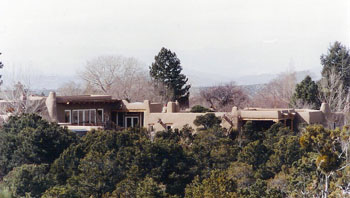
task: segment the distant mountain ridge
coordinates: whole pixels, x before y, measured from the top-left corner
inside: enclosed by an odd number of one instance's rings
[[[267,83],[278,76],[280,74],[268,74],[250,75],[238,77],[230,77],[224,74],[210,74],[203,72],[193,72],[193,71],[186,74],[192,86],[191,90],[193,94],[199,93],[200,88],[204,88],[234,81],[238,85],[243,86],[247,90],[249,95],[254,93],[263,87],[263,85]],[[34,78],[30,79],[30,88],[39,94],[43,93],[47,95],[49,91],[53,91],[56,90],[65,83],[72,81],[79,82],[80,80],[76,76],[72,75],[51,75],[49,76],[41,75]],[[297,81],[299,82],[304,79],[306,75],[310,75],[314,80],[318,80],[320,77],[320,72],[316,70],[307,70],[303,71],[296,71]],[[4,76],[4,86],[6,87],[7,78],[6,80],[6,73]]]
[[[199,87],[214,86],[220,84],[234,81],[239,85],[248,85],[265,84],[277,77],[281,73],[268,73],[253,75],[248,75],[237,77],[231,76],[226,73],[218,74],[212,73],[214,74],[209,74],[205,72],[199,71],[189,71],[185,74],[188,76],[189,80],[193,87]],[[309,70],[296,71],[297,82],[299,82],[304,79],[309,74],[314,80],[318,80],[321,76],[319,67],[316,67]]]
[[[238,80],[231,80],[235,82],[245,90],[249,96],[253,96],[255,94],[260,90],[265,87],[265,85],[271,81],[272,80],[278,77],[279,74],[263,74],[259,75],[255,75],[243,76],[236,79]],[[322,76],[317,72],[306,70],[304,71],[297,71],[296,74],[297,83],[301,82],[307,75],[311,76],[314,80],[319,80]],[[227,81],[222,81],[221,83],[217,83],[212,85],[200,86],[195,86],[191,88],[191,95],[195,95],[199,94],[200,90],[205,88],[208,87],[230,82],[230,80],[226,80]],[[221,80],[223,80],[222,77]]]

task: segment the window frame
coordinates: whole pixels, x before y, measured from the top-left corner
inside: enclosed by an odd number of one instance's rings
[[[92,118],[91,114],[92,116],[91,112],[94,111],[95,112],[94,125],[98,124],[97,123],[97,113],[96,109],[88,109],[89,113],[89,121],[90,125],[92,123],[91,120],[92,122],[91,116]]]

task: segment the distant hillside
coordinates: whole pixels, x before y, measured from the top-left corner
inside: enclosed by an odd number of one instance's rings
[[[253,75],[249,75],[237,77],[235,77],[227,73],[216,74],[216,73],[209,74],[204,72],[198,71],[188,71],[187,75],[192,86],[197,87],[203,87],[214,86],[223,83],[225,83],[233,81],[237,83],[239,85],[248,85],[265,84],[275,78],[280,74],[278,73],[269,73]],[[305,75],[310,75],[313,79],[317,80],[320,79],[320,67],[316,67],[310,70],[296,71],[297,80],[298,82],[302,80],[307,76]]]
[[[248,85],[263,84],[267,83],[278,76],[280,74],[263,74],[259,75],[255,75],[245,76],[241,77],[234,81],[241,85]],[[312,78],[317,80],[318,79],[320,78],[320,75],[314,72],[307,70],[303,71],[297,71],[296,73],[297,81],[299,82],[303,80],[307,75],[311,76]]]
[[[228,74],[223,73],[219,74],[209,74],[201,71],[197,72],[192,71],[185,75],[187,75],[192,86],[191,91],[191,95],[194,95],[198,94],[200,89],[203,88],[233,81],[238,85],[242,86],[247,90],[249,95],[256,93],[260,89],[267,83],[278,76],[278,74],[267,74],[253,75],[243,76],[235,78]],[[48,76],[42,75],[38,75],[30,79],[30,88],[36,91],[36,93],[41,94],[42,92],[46,95],[51,91],[56,90],[65,83],[72,81],[78,81],[79,79],[73,75],[67,76],[57,74]],[[298,82],[305,78],[306,75],[310,75],[314,79],[316,80],[320,78],[320,73],[317,67],[311,71],[308,70],[295,72],[297,73],[297,80]],[[4,74],[3,77],[5,87],[10,80],[6,78],[8,78],[7,74]]]
[[[249,96],[253,96],[254,95],[263,88],[264,88],[266,84],[255,84],[253,85],[244,85],[240,86],[243,87],[243,88]]]
[[[258,91],[262,89],[265,85],[275,78],[278,77],[278,74],[264,74],[260,75],[255,75],[240,77],[239,80],[235,81],[237,84],[246,90],[248,95],[251,96],[255,95]],[[297,71],[296,74],[297,82],[299,82],[303,80],[307,75],[310,75],[313,79],[318,80],[320,75],[316,75],[313,73],[309,71]],[[210,86],[197,86],[191,88],[191,95],[194,96],[198,95],[201,89],[204,89]],[[213,84],[216,85],[221,83],[216,83],[218,84]],[[256,82],[255,84],[253,83]]]

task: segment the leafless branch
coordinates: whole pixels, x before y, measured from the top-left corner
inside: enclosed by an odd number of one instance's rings
[[[243,108],[246,105],[248,101],[248,97],[244,90],[233,82],[225,84],[211,87],[209,87],[204,89],[200,91],[200,97],[208,104],[205,106],[208,106],[213,109],[217,111],[231,111],[232,107],[235,106]]]

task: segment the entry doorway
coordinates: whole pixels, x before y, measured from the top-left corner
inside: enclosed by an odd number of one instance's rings
[[[143,112],[119,112],[115,111],[117,112],[112,112],[112,119],[114,123],[115,121],[115,126],[120,129],[124,128],[141,127],[143,126]]]

